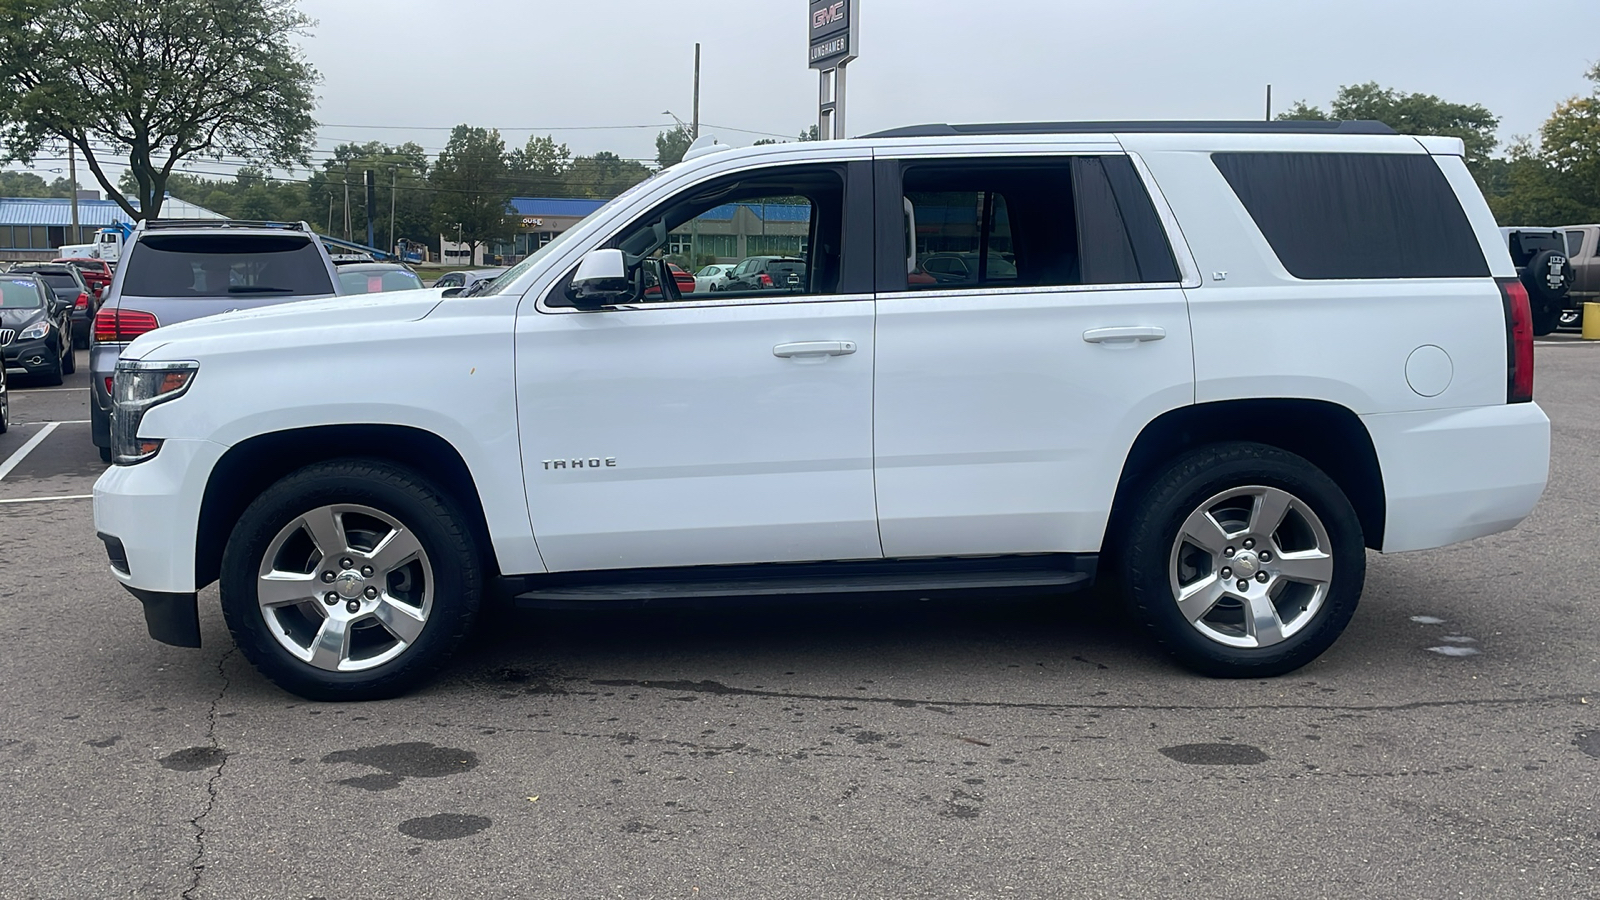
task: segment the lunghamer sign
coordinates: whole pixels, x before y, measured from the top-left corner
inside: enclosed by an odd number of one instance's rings
[[[832,68],[855,57],[853,35],[853,12],[854,0],[811,0],[809,10],[809,45],[808,64],[814,68]]]

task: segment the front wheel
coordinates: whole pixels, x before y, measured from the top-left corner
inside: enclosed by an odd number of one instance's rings
[[[451,498],[413,471],[382,461],[344,460],[309,465],[269,487],[244,511],[225,548],[221,572],[221,600],[225,619],[241,651],[262,673],[287,691],[312,700],[364,700],[391,697],[420,685],[442,666],[468,632],[479,609],[483,578],[473,533]]]
[[[1180,663],[1202,674],[1219,677],[1263,677],[1283,674],[1304,666],[1330,647],[1351,620],[1363,587],[1366,554],[1359,520],[1340,487],[1305,459],[1273,447],[1243,442],[1205,446],[1176,459],[1152,478],[1130,520],[1115,560],[1134,607],[1158,640]]]

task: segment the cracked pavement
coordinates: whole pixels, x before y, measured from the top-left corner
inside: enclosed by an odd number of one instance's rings
[[[1543,346],[1538,349],[1538,397],[1555,422],[1551,486],[1535,515],[1516,531],[1440,551],[1370,558],[1367,594],[1344,638],[1317,663],[1279,680],[1210,681],[1167,664],[1103,598],[908,602],[800,602],[755,607],[498,615],[436,684],[412,696],[377,704],[312,704],[275,690],[234,651],[210,591],[202,597],[203,650],[169,648],[146,638],[138,604],[112,582],[83,500],[0,505],[0,821],[7,823],[0,898],[625,897],[1216,897],[1594,897],[1600,871],[1600,610],[1593,557],[1600,479],[1600,345]],[[65,425],[0,483],[0,498],[86,494],[98,466],[84,431]],[[12,402],[18,422],[81,420],[81,394],[18,389]],[[22,425],[0,439],[4,459],[34,430]]]

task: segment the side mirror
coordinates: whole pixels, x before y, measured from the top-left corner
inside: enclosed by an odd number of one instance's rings
[[[461,287],[451,287],[445,289],[442,293],[442,297],[448,298],[460,296],[465,289]]]
[[[580,261],[566,292],[569,300],[578,308],[595,309],[607,304],[623,302],[633,299],[634,287],[628,278],[624,253],[619,249],[597,249],[585,254]]]

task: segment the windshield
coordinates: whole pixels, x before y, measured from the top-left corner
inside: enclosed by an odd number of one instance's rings
[[[390,270],[360,270],[354,271],[342,270],[338,272],[343,294],[355,294],[420,289],[424,286],[419,278],[415,273],[405,270],[394,269]]]
[[[0,308],[15,309],[29,308],[36,309],[41,307],[42,303],[35,283],[30,280],[6,278],[0,278]]]

